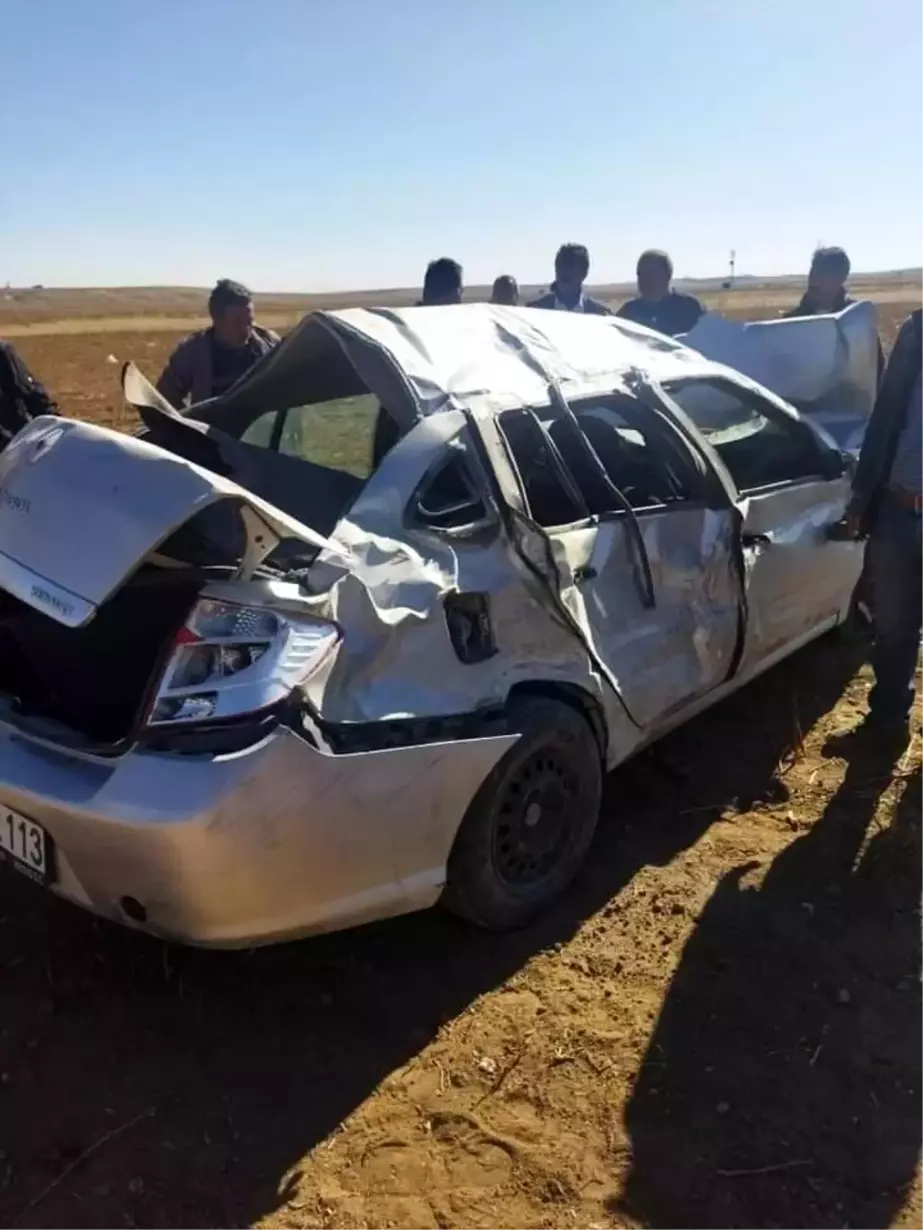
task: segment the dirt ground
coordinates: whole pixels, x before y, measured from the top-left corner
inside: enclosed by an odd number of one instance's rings
[[[597,843],[577,887],[550,917],[516,936],[483,936],[437,911],[326,938],[250,953],[205,953],[171,948],[96,921],[0,868],[0,1226],[532,1227],[876,1227],[921,1225],[920,928],[921,731],[901,755],[831,753],[824,741],[863,713],[868,677],[860,644],[826,640],[804,651],[610,778]],[[115,360],[134,356],[153,375],[176,333],[110,332],[24,336],[21,349],[67,411],[121,425]],[[883,331],[889,341],[912,302],[882,304]]]

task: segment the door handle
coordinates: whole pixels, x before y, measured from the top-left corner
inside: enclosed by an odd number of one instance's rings
[[[743,547],[753,547],[757,546],[768,547],[772,546],[772,541],[767,535],[759,533],[748,533],[744,532],[741,539]]]

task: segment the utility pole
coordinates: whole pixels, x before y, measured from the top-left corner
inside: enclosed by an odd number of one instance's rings
[[[730,290],[734,284],[736,268],[736,250],[731,249],[730,253],[728,278],[723,282],[723,289]]]

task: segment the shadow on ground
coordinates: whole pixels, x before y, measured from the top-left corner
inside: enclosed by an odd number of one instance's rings
[[[856,665],[850,652],[820,644],[666,741],[667,766],[641,760],[613,776],[595,854],[579,884],[555,913],[527,932],[499,938],[480,935],[435,912],[338,936],[247,954],[210,954],[169,948],[95,921],[43,895],[11,873],[0,874],[0,1225],[249,1225],[284,1202],[283,1176],[371,1093],[383,1078],[426,1046],[440,1026],[519,969],[535,953],[565,940],[646,865],[667,863],[698,839],[727,804],[785,795],[776,769],[807,729],[835,703]],[[704,916],[663,1011],[630,1111],[637,1162],[629,1184],[630,1202],[649,1223],[695,1224],[771,1224],[777,1177],[714,1183],[711,1165],[747,1166],[823,1156],[825,1126],[833,1116],[857,1116],[850,1170],[896,1195],[907,1178],[916,1146],[907,1118],[914,1092],[892,1087],[890,1063],[905,1052],[916,1024],[914,992],[902,988],[917,955],[910,933],[911,879],[888,871],[904,839],[882,837],[863,857],[864,875],[847,877],[845,856],[858,840],[858,823],[839,836],[835,806],[816,833],[796,843],[758,893],[724,882]],[[831,1215],[835,1194],[814,1191],[827,1178],[822,1161],[784,1174],[790,1224],[811,1224],[815,1208]],[[852,901],[870,894],[881,919],[861,932],[850,923]],[[761,1128],[759,1157],[747,1147],[748,1123],[768,1121],[778,1138],[771,1149]],[[841,952],[832,968],[822,956],[819,937],[833,936]],[[883,1224],[884,1195],[862,1224]],[[850,1004],[836,1001],[840,988],[850,989]]]
[[[634,1156],[619,1209],[652,1226],[890,1226],[905,1203],[920,1152],[920,769],[908,780],[890,826],[874,831],[875,804],[891,782],[895,755],[870,749],[854,754],[843,783],[818,822],[777,856],[760,886],[745,887],[747,868],[739,868],[722,880],[699,919],[667,995],[626,1115]]]

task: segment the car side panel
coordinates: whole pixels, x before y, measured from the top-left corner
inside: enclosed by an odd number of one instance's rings
[[[862,569],[864,544],[852,541],[831,541],[826,530],[843,516],[849,495],[849,479],[804,481],[780,490],[758,493],[742,500],[746,592],[749,616],[745,647],[740,669],[744,673],[786,645],[801,640],[822,623],[840,616],[847,608]]]
[[[740,629],[739,573],[733,558],[734,513],[701,507],[673,508],[641,514],[637,520],[651,572],[653,605],[647,605],[645,576],[626,517],[607,519],[595,525],[551,535],[565,584],[564,596],[606,667],[633,720],[644,730],[724,682],[731,670]]]

